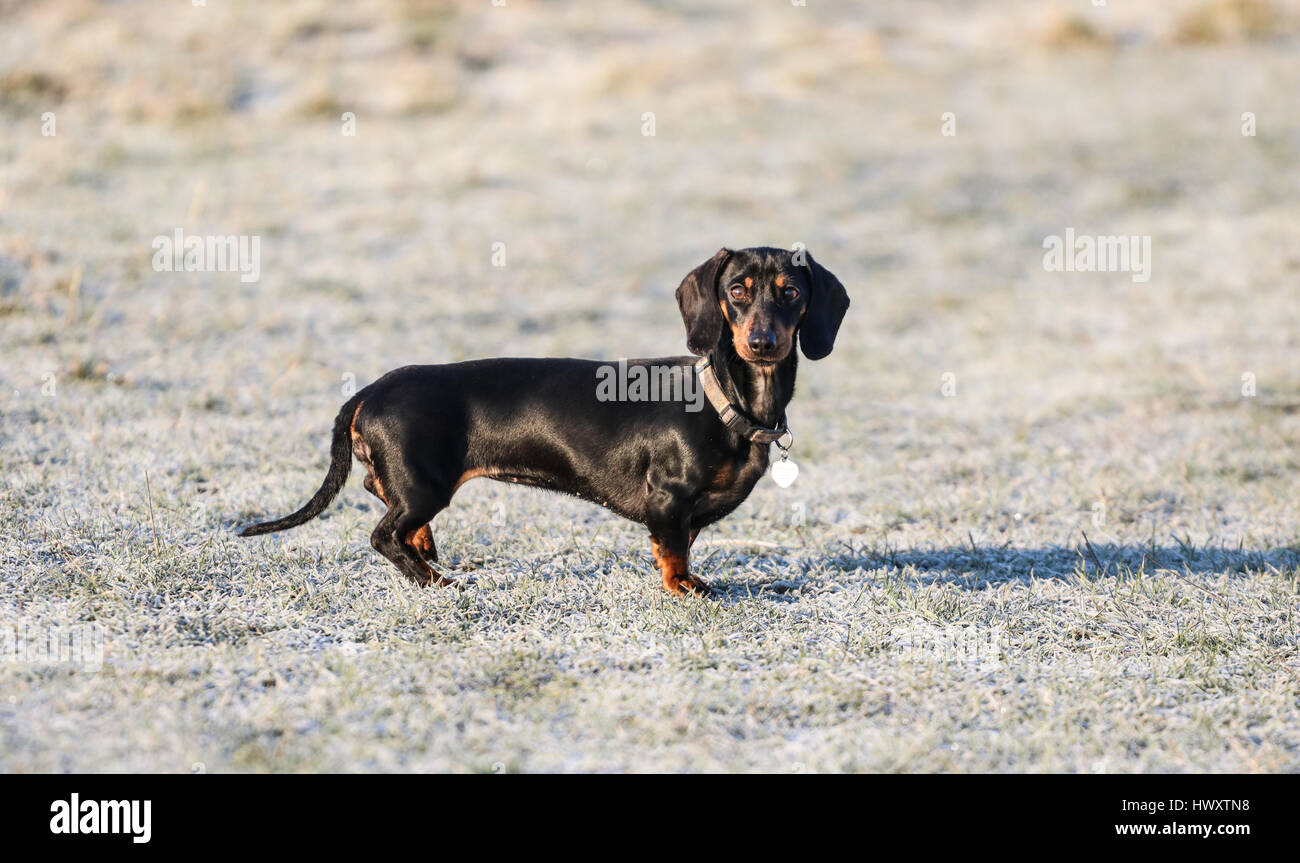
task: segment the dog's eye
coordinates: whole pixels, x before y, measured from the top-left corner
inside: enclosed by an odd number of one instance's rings
[[[745,299],[747,292],[747,288],[742,284],[739,283],[732,286],[729,290],[731,297],[736,300],[741,300]]]
[[[784,289],[782,296],[786,302],[793,302],[798,299],[799,295],[800,295],[798,289],[793,287],[788,287]]]

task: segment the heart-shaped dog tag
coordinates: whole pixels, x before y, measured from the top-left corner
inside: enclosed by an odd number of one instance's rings
[[[795,480],[799,472],[796,464],[784,457],[774,464],[771,469],[771,474],[773,479],[781,488],[789,488]]]

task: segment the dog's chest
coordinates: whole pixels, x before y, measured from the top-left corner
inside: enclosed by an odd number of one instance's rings
[[[754,447],[748,459],[728,459],[711,468],[707,483],[694,509],[695,520],[710,521],[725,516],[745,500],[766,471],[769,463],[766,447]]]

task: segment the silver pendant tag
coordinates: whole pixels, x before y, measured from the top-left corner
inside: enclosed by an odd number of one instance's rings
[[[787,454],[783,452],[780,460],[771,467],[771,475],[776,484],[782,488],[787,488],[791,486],[797,477],[799,470],[797,465],[789,459]]]

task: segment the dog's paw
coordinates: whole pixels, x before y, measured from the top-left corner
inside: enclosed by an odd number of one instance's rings
[[[711,597],[715,595],[715,591],[705,582],[693,575],[687,574],[671,581],[665,580],[664,586],[669,592],[682,596]]]

